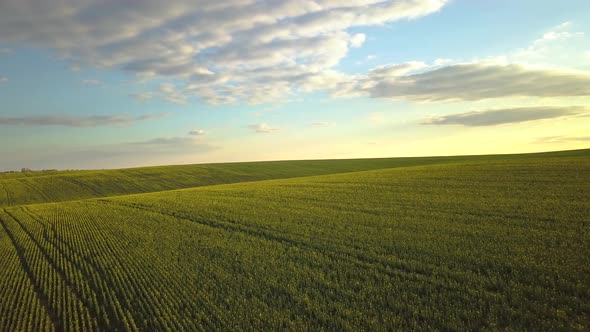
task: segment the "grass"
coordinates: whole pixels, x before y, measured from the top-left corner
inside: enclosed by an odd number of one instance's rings
[[[271,330],[411,330],[463,330],[486,329],[535,330],[590,330],[590,150],[557,154],[478,157],[422,165],[410,162],[403,167],[348,173],[231,184],[58,203],[18,206],[0,209],[0,273],[0,330]],[[248,164],[249,172],[279,177],[273,164]],[[282,176],[295,176],[302,168],[284,170]],[[339,168],[351,171],[349,165]]]
[[[0,173],[0,207],[76,200],[121,195],[153,192],[220,184],[320,175],[410,166],[495,160],[531,158],[542,158],[583,155],[588,153],[587,150],[568,151],[534,154],[487,156],[474,156],[403,158],[333,160],[283,161],[190,165],[150,167],[110,170],[30,172],[20,173]]]

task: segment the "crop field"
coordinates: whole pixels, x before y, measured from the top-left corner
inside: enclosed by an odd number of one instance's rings
[[[390,158],[374,159],[278,161],[169,166],[135,168],[129,169],[86,171],[63,171],[8,173],[0,173],[0,207],[14,206],[28,204],[68,201],[118,195],[133,194],[229,183],[309,176],[400,167],[469,161],[514,158],[542,158],[583,153],[579,151],[574,151],[502,156],[448,157]]]
[[[7,194],[0,209],[0,331],[70,331],[325,330],[590,330],[590,149],[558,153],[500,156],[282,162],[180,166],[109,171],[55,172],[50,174],[8,175],[0,180]],[[56,192],[65,181],[73,186]]]
[[[42,172],[7,173],[0,174],[0,207],[27,204],[65,201],[119,195],[151,192],[218,184],[318,175],[416,165],[457,161],[463,160],[465,157],[449,157],[445,158],[400,158],[337,160],[285,161],[192,165],[148,167],[129,169],[92,171]]]

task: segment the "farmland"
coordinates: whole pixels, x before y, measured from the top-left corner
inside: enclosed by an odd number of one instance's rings
[[[219,184],[296,177],[337,173],[446,162],[459,161],[464,157],[450,157],[448,158],[405,158],[338,160],[294,161],[286,161],[169,166],[111,170],[85,171],[9,173],[0,174],[0,207],[26,204],[65,201],[119,195],[151,192]]]
[[[590,149],[559,153],[501,156],[281,162],[179,166],[108,171],[55,172],[50,174],[6,175],[0,182],[7,193],[0,214],[0,330],[14,331],[93,330],[337,330],[432,329],[451,330],[502,329],[525,330],[590,330]],[[17,183],[32,182],[37,194],[28,189],[14,189]],[[81,190],[57,190],[66,181]]]
[[[150,167],[110,170],[33,172],[17,173],[0,173],[0,207],[39,203],[56,202],[120,195],[152,192],[219,184],[332,174],[347,172],[411,166],[469,161],[514,158],[542,158],[583,153],[579,151],[569,151],[534,154],[501,156],[451,157],[390,158],[376,159],[322,160],[296,161],[279,161],[170,166]]]

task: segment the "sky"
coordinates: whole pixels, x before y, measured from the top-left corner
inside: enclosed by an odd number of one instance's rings
[[[590,2],[586,0],[230,0],[220,1],[200,0],[1,0],[0,5],[0,170],[39,169],[94,169],[196,163],[265,160],[423,156],[530,152],[590,148]]]

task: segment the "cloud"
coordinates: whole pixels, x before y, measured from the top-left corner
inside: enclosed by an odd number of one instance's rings
[[[13,169],[18,169],[24,165],[36,169],[48,169],[52,168],[63,169],[86,169],[132,167],[144,165],[161,165],[163,160],[168,164],[193,163],[202,162],[208,153],[220,149],[220,147],[209,143],[203,142],[187,137],[159,137],[143,141],[87,146],[39,146],[32,150],[27,151],[24,147],[14,152],[14,158],[4,158],[0,160],[0,168]]]
[[[174,94],[162,94],[164,100],[182,104],[192,95],[211,103],[232,103],[236,102],[263,103],[290,95],[309,79],[336,66],[351,48],[362,46],[366,38],[364,34],[349,34],[352,28],[377,25],[425,16],[438,11],[447,4],[447,0],[364,0],[342,1],[324,0],[259,0],[194,1],[190,0],[155,1],[47,0],[42,2],[31,0],[3,0],[0,15],[0,42],[53,50],[63,59],[78,66],[119,69],[144,78],[170,79],[179,82]]]
[[[580,44],[571,42],[584,37],[583,33],[575,31],[573,24],[566,22],[550,29],[527,47],[494,58],[465,61],[439,59],[430,64],[414,61],[377,67],[365,74],[349,75],[336,71],[337,66],[353,47],[362,47],[367,37],[361,33],[351,33],[355,28],[378,25],[425,16],[437,12],[450,1],[444,0],[363,0],[344,1],[324,0],[262,0],[258,1],[246,0],[209,1],[171,0],[164,5],[159,1],[46,0],[41,4],[33,0],[4,0],[0,18],[0,42],[50,49],[77,68],[84,66],[119,69],[146,80],[153,79],[174,81],[175,85],[164,83],[155,91],[138,93],[131,96],[141,101],[155,97],[177,104],[187,104],[194,96],[211,104],[243,103],[258,104],[290,99],[295,93],[328,90],[334,97],[361,96],[422,101],[475,100],[521,96],[544,97],[588,96],[590,73],[549,69],[551,63],[562,62],[580,69],[588,62],[585,50],[572,50]]]
[[[509,61],[539,65],[548,65],[557,63],[584,67],[584,52],[579,49],[588,46],[584,39],[585,35],[584,32],[574,30],[574,25],[570,22],[564,22],[548,30],[540,37],[535,40],[527,47],[519,49],[505,56]],[[590,68],[586,64],[585,68]]]
[[[261,124],[257,124],[249,125],[248,128],[249,128],[257,133],[269,133],[274,132],[279,130],[279,128],[272,127],[267,124],[263,123]]]
[[[372,112],[371,114],[370,112],[368,119],[370,123],[375,124],[382,124],[384,121],[384,114],[381,112]]]
[[[85,85],[99,85],[102,83],[98,80],[94,79],[87,79],[82,81],[82,83]]]
[[[422,101],[445,101],[454,100],[473,101],[494,98],[531,96],[529,97],[561,97],[590,96],[590,74],[586,73],[524,67],[516,64],[504,65],[481,63],[471,63],[448,66],[422,73],[403,76],[393,76],[371,77],[372,84],[367,90],[370,96],[378,98],[408,99]]]
[[[360,48],[364,43],[366,39],[366,35],[361,33],[360,33],[353,35],[350,39],[350,46],[354,48]]]
[[[504,55],[466,61],[447,59],[438,59],[430,64],[418,61],[384,65],[372,69],[365,75],[348,75],[323,72],[312,79],[306,88],[310,91],[317,89],[327,89],[332,91],[332,96],[368,96],[376,98],[433,102],[442,101],[476,101],[495,98],[528,97],[590,97],[590,67],[584,53],[584,33],[572,31],[572,24],[567,22],[553,28],[534,41],[527,47]],[[579,70],[563,69],[567,67]]]
[[[374,68],[370,70],[369,75],[371,78],[378,79],[396,77],[404,75],[421,69],[428,66],[423,62],[416,61],[406,62],[407,63],[385,65]]]
[[[54,126],[77,127],[119,126],[130,125],[137,122],[153,119],[161,118],[168,115],[165,113],[160,113],[156,114],[148,114],[134,117],[121,115],[99,115],[82,117],[65,115],[32,116],[16,117],[12,117],[0,116],[0,125],[25,126]]]
[[[177,91],[174,84],[168,83],[161,83],[159,89],[160,91],[159,96],[164,100],[176,104],[181,105],[185,105],[187,102],[187,95],[180,91]]]
[[[8,82],[8,78],[5,77],[0,75],[0,85],[4,83]]]
[[[541,137],[535,140],[533,143],[540,144],[557,144],[561,143],[580,142],[590,142],[590,136],[548,136],[544,137]]]
[[[5,54],[13,54],[14,52],[14,50],[9,48],[0,48],[0,55]]]
[[[203,144],[194,140],[196,139],[189,137],[158,137],[150,140],[131,143],[128,144],[134,145],[138,145],[154,147],[160,147],[164,146],[168,148],[173,145],[176,149],[177,148],[186,146],[199,145]]]
[[[316,128],[328,127],[332,127],[336,126],[336,123],[332,122],[314,122],[310,124],[311,127]]]
[[[207,134],[208,133],[204,130],[200,129],[194,129],[189,132],[189,135],[196,136],[203,136]]]
[[[153,99],[154,94],[150,92],[141,92],[137,93],[133,93],[129,95],[138,101],[143,102],[151,99],[152,97]]]
[[[161,100],[180,105],[185,105],[188,103],[188,99],[190,95],[186,90],[178,90],[174,84],[170,83],[161,83],[157,92],[146,92],[148,91],[133,93],[129,94],[129,96],[140,102],[144,102],[152,99],[156,97],[161,99]]]
[[[444,116],[438,116],[429,118],[423,121],[422,124],[433,125],[452,125],[475,126],[490,126],[514,123],[518,123],[539,120],[581,115],[590,113],[590,108],[578,106],[570,107],[538,106],[540,107],[524,107],[486,110],[484,111],[453,114]]]
[[[98,163],[104,163],[105,158],[109,160],[108,166],[117,165],[132,165],[161,163],[161,159],[170,162],[174,162],[175,158],[180,159],[175,162],[182,162],[186,163],[187,158],[193,158],[206,153],[220,149],[218,146],[189,137],[158,137],[142,141],[96,146],[87,148],[83,148],[65,153],[74,160],[81,157],[85,158],[83,163],[84,167],[97,167],[89,160],[94,160]]]

